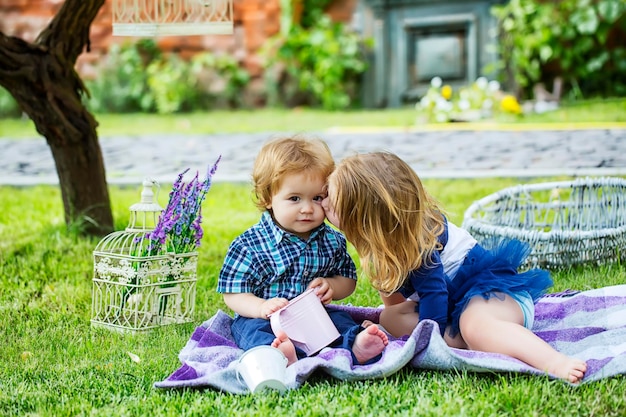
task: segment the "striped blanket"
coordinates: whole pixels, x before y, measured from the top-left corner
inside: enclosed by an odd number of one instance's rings
[[[580,292],[566,292],[545,296],[537,302],[533,331],[559,351],[586,361],[589,367],[582,384],[620,374],[626,374],[626,285],[618,285]],[[473,372],[516,372],[545,376],[543,372],[507,355],[449,348],[438,333],[435,321],[423,320],[410,335],[399,339],[391,339],[379,362],[365,366],[353,365],[348,351],[341,349],[325,349],[318,355],[300,360],[287,368],[287,387],[293,390],[301,386],[314,371],[321,370],[333,377],[345,380],[357,380],[381,378],[392,374],[405,366],[410,366],[419,369],[442,370],[465,370]],[[247,387],[237,378],[235,366],[243,351],[236,346],[230,332],[231,316],[219,310],[215,315],[197,328],[179,354],[181,366],[165,379],[154,384],[158,388],[204,387],[239,394],[248,393]],[[380,312],[378,308],[347,306],[334,306],[349,312],[357,322],[367,319],[377,322]]]

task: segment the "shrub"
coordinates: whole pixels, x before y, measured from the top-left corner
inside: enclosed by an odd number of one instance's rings
[[[163,54],[157,47],[153,40],[141,40],[137,42],[112,46],[107,57],[96,78],[86,83],[92,94],[87,106],[94,112],[146,112],[163,114],[201,110],[219,107],[237,107],[241,105],[240,97],[250,78],[246,70],[240,67],[235,58],[228,56],[217,57],[208,53],[198,54],[188,61],[183,60],[176,54]]]
[[[16,117],[20,115],[21,111],[17,102],[13,97],[7,90],[0,86],[0,118],[12,117]]]
[[[105,60],[101,66],[95,79],[86,81],[86,85],[90,91],[90,98],[87,105],[92,111],[104,113],[109,112],[151,112],[156,110],[155,101],[147,81],[146,70],[150,63],[161,58],[161,54],[153,40],[143,40],[135,43],[128,43],[123,45],[113,44]]]
[[[534,83],[542,82],[548,85],[559,75],[564,81],[572,96],[578,97],[582,95],[619,96],[626,95],[626,78],[622,77],[626,69],[626,45],[623,40],[626,35],[626,3],[622,0],[512,0],[506,4],[492,7],[492,12],[499,22],[499,44],[497,48],[501,58],[497,65],[507,75],[503,81],[508,87],[517,91],[519,96],[530,97]]]
[[[279,35],[268,41],[264,51],[266,59],[266,75],[269,87],[270,104],[284,103],[290,106],[303,104],[322,107],[327,110],[345,109],[355,104],[360,76],[367,69],[363,51],[364,44],[356,33],[352,32],[343,23],[333,23],[328,16],[323,15],[313,27],[305,28],[297,24],[293,25],[287,35]]]
[[[251,77],[247,70],[241,67],[235,58],[229,55],[221,55],[219,56],[209,53],[195,55],[192,59],[190,69],[192,78],[195,80],[195,86],[201,93],[202,105],[215,108],[236,108],[244,106],[242,97]]]

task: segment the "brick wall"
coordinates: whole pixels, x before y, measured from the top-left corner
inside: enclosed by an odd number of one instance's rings
[[[279,31],[280,11],[279,0],[234,0],[234,13],[235,31],[234,35],[188,36],[161,37],[157,39],[161,49],[165,51],[174,51],[186,56],[205,51],[230,54],[237,57],[238,61],[256,77],[260,74],[261,69],[257,55],[258,48],[266,39]],[[19,37],[31,43],[62,6],[63,0],[1,0],[0,5],[0,30],[6,34]],[[124,37],[112,37],[112,0],[107,0],[98,15],[91,28],[91,51],[82,54],[77,63],[78,72],[85,77],[93,76],[93,66],[108,49],[111,43],[121,43],[131,38]]]
[[[234,0],[234,35],[226,35],[161,37],[157,39],[161,50],[178,52],[183,56],[189,56],[199,52],[225,53],[236,57],[239,63],[251,73],[253,78],[259,77],[262,71],[258,51],[267,38],[277,33],[280,28],[280,0]],[[0,0],[0,31],[8,35],[16,36],[30,42],[34,41],[39,33],[50,21],[60,8],[64,0]],[[80,55],[77,64],[77,70],[83,77],[88,78],[94,75],[94,66],[106,52],[111,43],[122,43],[130,38],[112,36],[112,0],[107,0],[98,15],[91,28],[91,50]],[[357,0],[335,0],[328,11],[336,20],[349,21]]]

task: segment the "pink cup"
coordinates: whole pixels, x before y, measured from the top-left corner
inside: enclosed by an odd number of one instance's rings
[[[288,305],[273,313],[269,316],[272,329],[275,333],[279,330],[284,331],[295,346],[301,349],[309,356],[313,355],[337,339],[340,335],[337,329],[328,314],[321,301],[316,294],[314,289],[309,289],[290,301]]]

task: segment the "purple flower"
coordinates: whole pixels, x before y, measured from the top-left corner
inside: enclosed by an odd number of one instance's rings
[[[153,231],[143,236],[150,241],[147,250],[147,255],[155,255],[163,252],[186,253],[195,251],[200,245],[203,236],[201,206],[211,186],[211,180],[217,169],[221,156],[219,156],[215,163],[209,168],[205,179],[200,182],[198,173],[187,183],[183,183],[183,177],[190,170],[187,169],[178,175],[170,193],[168,204],[160,216],[158,223]]]

